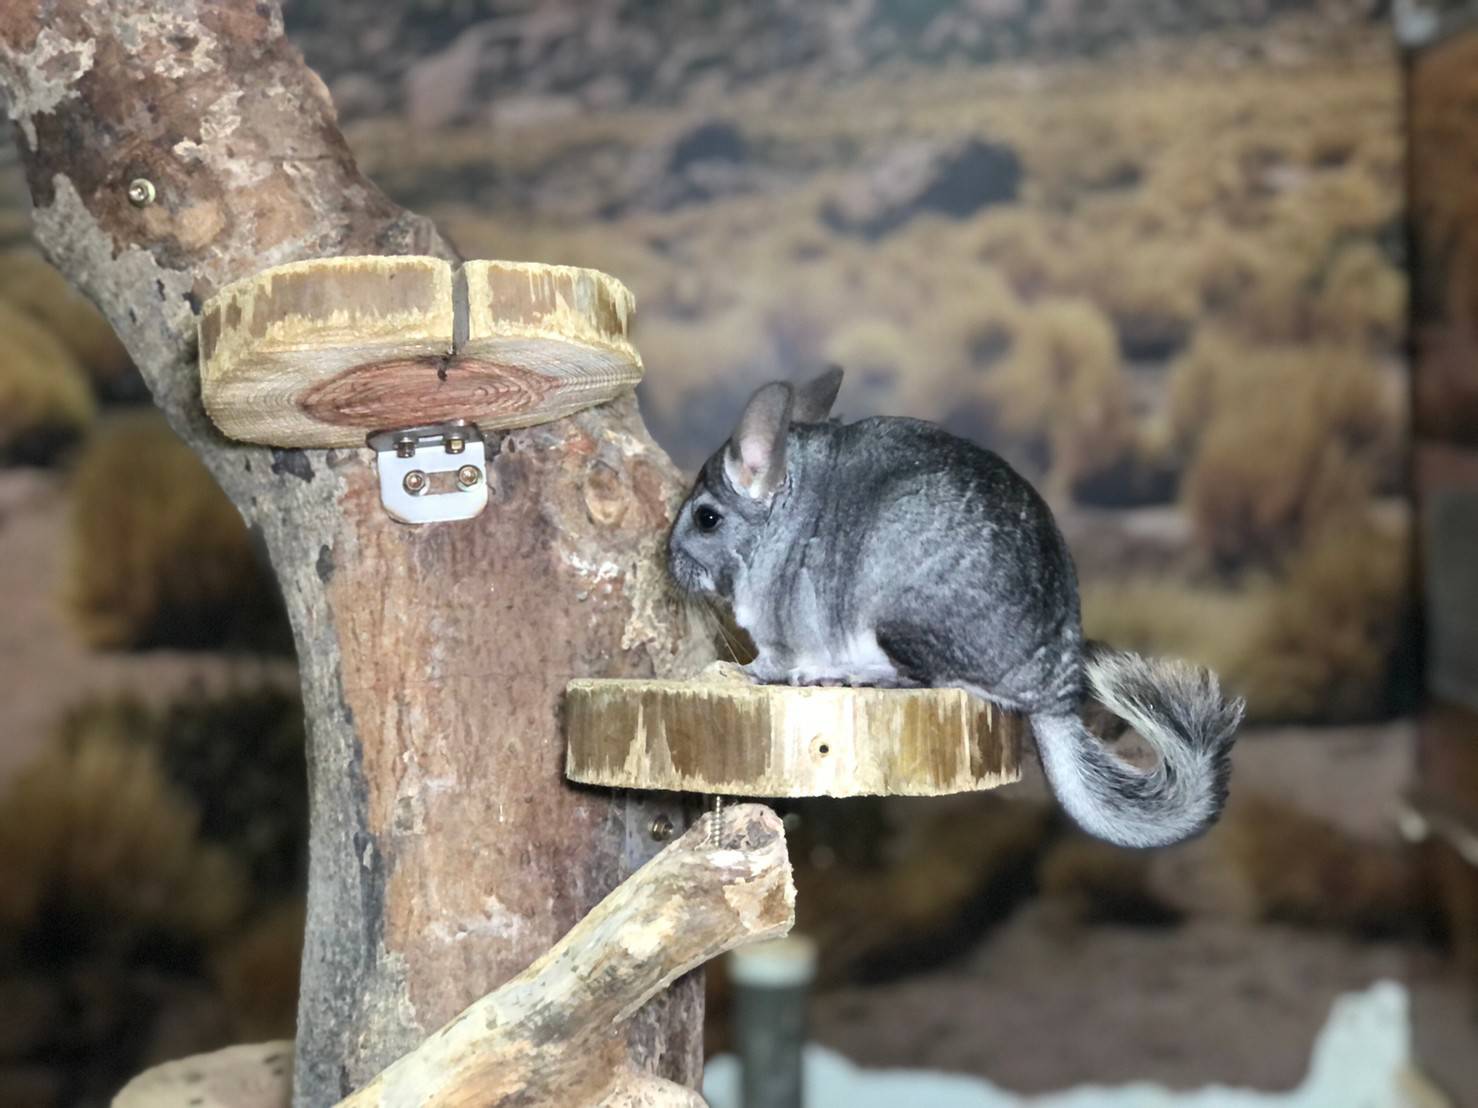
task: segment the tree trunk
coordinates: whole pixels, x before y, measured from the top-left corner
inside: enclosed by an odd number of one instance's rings
[[[348,254],[455,254],[426,220],[398,208],[358,173],[323,86],[284,37],[278,5],[217,0],[43,0],[0,7],[0,75],[33,194],[37,239],[58,267],[103,309],[143,372],[158,404],[265,540],[294,626],[309,725],[311,840],[309,903],[298,1030],[296,1104],[321,1106],[349,1093],[483,993],[523,970],[657,847],[647,836],[656,805],[567,786],[562,775],[559,693],[571,676],[662,676],[696,670],[707,654],[665,589],[659,545],[681,490],[672,464],[648,436],[631,397],[557,422],[489,439],[490,506],[470,522],[408,529],[384,514],[368,450],[283,451],[225,441],[200,407],[195,327],[199,303],[223,284],[288,260]],[[691,1086],[700,1074],[700,983],[686,979],[633,1021],[631,1050],[635,1064]]]

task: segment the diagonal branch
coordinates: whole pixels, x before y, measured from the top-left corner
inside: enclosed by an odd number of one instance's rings
[[[701,1108],[703,1101],[693,1091],[629,1069],[616,1036],[623,1021],[678,977],[733,947],[786,934],[794,922],[794,887],[780,819],[763,805],[741,805],[724,813],[721,835],[709,814],[616,889],[539,960],[505,985],[475,1002],[358,1091],[341,1101],[337,1108],[452,1108],[467,1105],[649,1106],[653,1108]],[[116,1098],[113,1108],[279,1108],[287,1098],[287,1043],[239,1047],[162,1066],[139,1076]]]

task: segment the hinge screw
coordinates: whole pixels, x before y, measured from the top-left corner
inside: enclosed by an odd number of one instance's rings
[[[464,488],[470,488],[478,484],[481,478],[479,469],[471,464],[459,468],[457,476],[458,484]]]
[[[142,208],[151,205],[157,199],[157,190],[152,181],[142,177],[132,180],[128,186],[127,195],[129,201],[134,207]]]
[[[427,485],[427,479],[425,473],[419,470],[413,470],[404,475],[403,486],[408,493],[417,494],[423,492]]]
[[[666,814],[659,814],[653,820],[650,827],[650,834],[653,840],[659,842],[665,842],[671,838],[674,830],[672,822]]]

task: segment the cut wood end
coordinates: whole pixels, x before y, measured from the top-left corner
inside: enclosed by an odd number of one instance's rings
[[[596,270],[505,261],[468,261],[459,270],[438,258],[360,256],[306,260],[278,266],[224,287],[204,303],[199,324],[201,392],[207,413],[228,437],[282,447],[360,447],[369,433],[464,418],[489,431],[534,425],[607,401],[634,387],[642,376],[642,361],[628,338],[635,298],[620,281]],[[459,280],[465,280],[466,304],[460,309]]]
[[[581,679],[566,686],[566,775],[575,782],[621,788],[652,789],[754,797],[893,795],[930,796],[993,788],[1020,780],[1021,749],[1029,726],[1023,717],[1002,711],[957,689],[797,688],[751,684],[725,672],[713,672],[696,681]]]
[[[131,1080],[112,1101],[112,1108],[287,1108],[291,1101],[293,1044],[287,1040],[232,1046],[215,1052],[193,1056],[154,1067]]]

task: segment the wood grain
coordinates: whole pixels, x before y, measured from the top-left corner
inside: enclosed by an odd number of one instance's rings
[[[774,797],[888,795],[929,796],[992,788],[1018,780],[1026,721],[953,689],[801,688],[752,684],[718,667],[700,681],[579,679],[566,686],[566,776],[577,782],[618,788],[672,790],[733,796]]]
[[[230,438],[282,447],[360,447],[368,433],[465,417],[488,431],[544,423],[611,399],[634,387],[642,375],[641,360],[627,336],[635,302],[621,282],[594,270],[513,262],[471,261],[458,267],[434,257],[351,256],[316,259],[274,267],[226,286],[203,305],[199,328],[202,399],[211,419]],[[465,282],[465,308],[460,308],[459,282]]]

